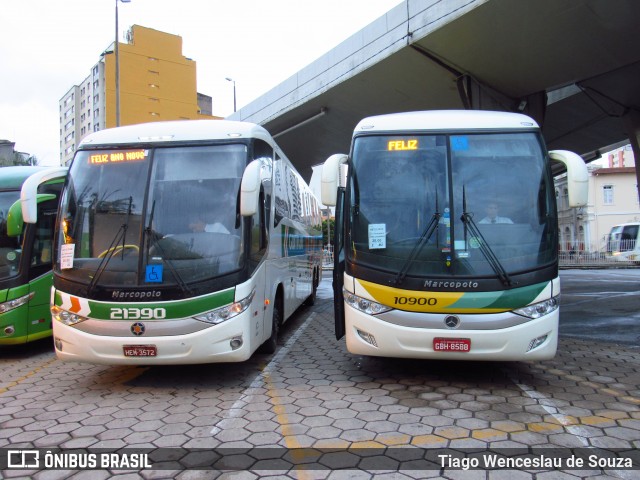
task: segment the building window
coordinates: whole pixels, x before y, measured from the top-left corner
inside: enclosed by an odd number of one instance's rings
[[[93,117],[94,119],[99,117],[99,108],[98,108],[94,110],[94,114]],[[95,129],[94,127],[94,131],[96,131]]]
[[[606,205],[613,205],[614,203],[614,186],[612,185],[604,185],[603,188],[603,204]]]
[[[93,100],[94,105],[97,104],[98,104],[99,100],[99,94],[95,94],[97,95],[94,95]]]
[[[99,123],[95,123],[94,126],[93,131],[95,132],[100,130],[100,128]]]

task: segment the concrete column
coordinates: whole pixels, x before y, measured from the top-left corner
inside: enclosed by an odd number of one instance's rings
[[[635,158],[637,185],[639,196],[640,194],[640,169],[638,165],[640,162],[640,113],[636,110],[630,110],[622,117]]]

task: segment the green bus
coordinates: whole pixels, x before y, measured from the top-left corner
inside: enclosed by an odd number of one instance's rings
[[[51,248],[59,197],[68,169],[60,167],[13,166],[0,168],[0,346],[26,343],[50,336],[52,332],[50,310],[50,293],[52,281],[51,266]]]

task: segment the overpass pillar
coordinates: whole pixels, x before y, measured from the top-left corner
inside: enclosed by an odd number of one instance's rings
[[[626,131],[627,131],[629,139],[634,155],[636,168],[635,166],[637,182],[637,186],[639,197],[640,199],[640,169],[638,164],[640,163],[640,111],[630,109],[622,117]]]

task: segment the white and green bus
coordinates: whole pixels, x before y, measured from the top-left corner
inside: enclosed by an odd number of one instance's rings
[[[313,302],[321,274],[322,233],[319,205],[306,184],[265,129],[250,123],[210,120],[151,123],[110,129],[91,134],[81,142],[73,160],[62,196],[54,252],[54,281],[52,303],[54,342],[57,356],[63,360],[111,364],[177,364],[244,361],[260,347],[266,353],[274,352],[280,326],[304,302]]]
[[[50,293],[52,280],[51,265],[53,234],[59,198],[67,169],[24,166],[0,167],[0,346],[21,344],[51,336]]]
[[[565,150],[547,153],[539,127],[533,119],[519,114],[479,111],[432,111],[401,113],[365,118],[356,126],[349,155],[334,154],[324,164],[322,174],[322,203],[336,206],[335,253],[334,279],[336,338],[346,335],[346,346],[351,353],[376,356],[473,360],[519,360],[552,358],[557,351],[560,283],[558,275],[558,228],[551,160],[565,163],[568,173],[571,206],[586,204],[587,171],[582,158]]]

